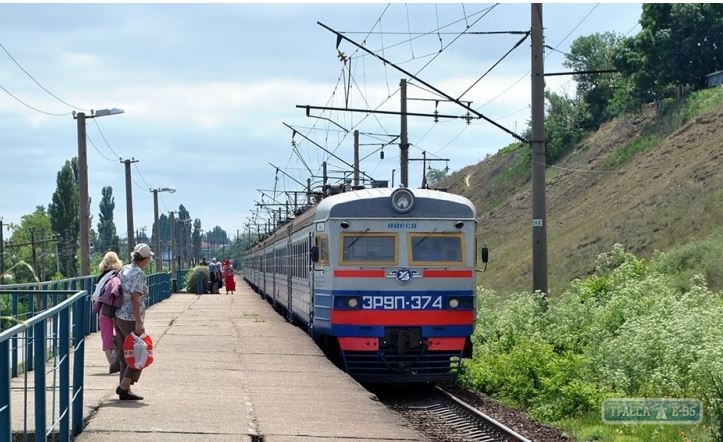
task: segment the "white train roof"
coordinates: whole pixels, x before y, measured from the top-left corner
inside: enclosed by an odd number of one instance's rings
[[[399,188],[369,188],[337,194],[323,199],[316,208],[315,220],[320,221],[332,218],[354,218],[377,217],[412,218],[476,219],[476,209],[470,200],[459,195],[430,189],[407,189],[414,195],[415,201],[413,209],[405,213],[398,213],[393,210],[391,202],[391,194]],[[358,203],[364,201],[363,206]]]

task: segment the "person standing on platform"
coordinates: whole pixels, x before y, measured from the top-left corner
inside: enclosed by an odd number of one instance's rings
[[[120,353],[120,345],[114,342],[114,321],[113,317],[106,316],[101,310],[98,315],[98,322],[101,336],[102,348],[105,354],[109,364],[109,374],[118,373],[120,369],[119,361],[117,357]],[[99,269],[101,273],[97,279],[95,289],[91,297],[92,300],[97,302],[101,291],[105,284],[115,272],[119,271],[123,265],[115,251],[109,251],[104,256],[99,265]]]
[[[224,281],[226,289],[226,294],[233,294],[235,290],[234,269],[230,259],[225,259],[223,267],[223,271]]]
[[[210,286],[210,294],[219,294],[219,289],[222,283],[221,280],[221,275],[220,264],[214,256],[211,261],[208,265],[209,272]]]
[[[123,302],[120,308],[116,311],[115,324],[117,339],[121,346],[127,336],[134,332],[138,337],[145,333],[144,322],[146,300],[149,292],[147,280],[144,270],[150,263],[154,254],[146,243],[139,243],[135,247],[131,257],[131,263],[122,267],[120,274],[121,283],[123,291]],[[130,386],[139,380],[142,369],[138,369],[128,366],[124,357],[119,357],[120,365],[120,383],[116,390],[120,400],[140,400],[144,398],[130,391]]]

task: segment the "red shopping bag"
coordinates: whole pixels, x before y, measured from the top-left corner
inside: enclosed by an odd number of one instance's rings
[[[154,354],[153,349],[153,343],[151,337],[145,333],[140,336],[130,333],[126,338],[123,344],[124,357],[128,366],[133,368],[140,369],[150,366],[153,361]]]

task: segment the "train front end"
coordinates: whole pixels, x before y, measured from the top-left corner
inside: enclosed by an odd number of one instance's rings
[[[471,356],[471,340],[475,318],[475,248],[476,215],[473,204],[463,197],[435,190],[398,188],[394,189],[370,189],[341,194],[323,201],[317,209],[313,236],[317,255],[314,276],[314,333],[337,345],[344,369],[360,382],[437,382],[457,378],[463,357]]]

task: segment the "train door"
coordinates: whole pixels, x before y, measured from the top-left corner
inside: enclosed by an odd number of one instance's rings
[[[265,298],[267,292],[266,281],[267,274],[266,271],[266,254],[262,251],[259,256],[260,264],[260,281],[262,298]]]
[[[307,247],[308,253],[305,253],[305,258],[307,279],[309,286],[309,290],[308,323],[308,334],[313,337],[314,335],[314,329],[313,325],[314,323],[315,287],[313,272],[314,274],[314,262],[312,261],[311,254],[314,244],[313,232],[309,232],[308,236]]]
[[[291,233],[291,228],[287,229],[286,260],[286,264],[285,269],[287,285],[287,320],[293,324],[293,308],[292,303],[293,299],[292,294],[292,279],[294,267],[295,256],[293,252],[293,249]]]

